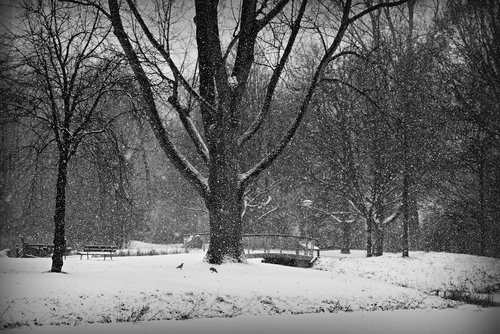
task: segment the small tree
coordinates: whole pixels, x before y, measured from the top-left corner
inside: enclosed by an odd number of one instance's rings
[[[57,172],[54,223],[54,248],[51,272],[61,272],[63,264],[63,256],[66,249],[65,221],[66,213],[66,189],[68,182],[68,167],[71,160],[76,154],[81,143],[91,136],[96,136],[105,132],[112,120],[101,108],[106,95],[114,90],[116,85],[115,70],[120,63],[112,54],[106,51],[107,45],[106,39],[110,29],[102,25],[102,14],[92,8],[81,8],[71,4],[63,4],[55,0],[32,2],[28,1],[22,4],[23,21],[16,31],[12,31],[12,59],[9,79],[19,90],[18,103],[13,103],[8,106],[8,110],[29,129],[29,136],[34,136],[34,145],[40,153],[55,143],[57,158]]]

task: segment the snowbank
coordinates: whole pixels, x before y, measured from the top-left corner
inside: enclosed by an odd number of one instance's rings
[[[47,273],[51,262],[46,258],[36,259],[0,258],[0,311],[1,328],[12,328],[8,332],[16,333],[16,327],[25,328],[29,326],[39,332],[52,332],[55,325],[70,330],[73,325],[77,328],[99,328],[99,332],[114,328],[118,332],[134,323],[135,332],[143,332],[143,326],[152,330],[158,326],[177,328],[181,332],[188,332],[180,323],[172,320],[211,318],[226,318],[222,320],[207,320],[211,325],[226,327],[231,321],[242,326],[252,319],[268,319],[270,328],[281,319],[295,323],[297,314],[315,314],[314,318],[302,318],[312,322],[325,320],[325,327],[331,319],[348,319],[351,313],[357,320],[373,316],[371,311],[420,310],[409,313],[425,317],[426,313],[449,308],[456,312],[464,312],[477,322],[497,308],[475,314],[477,307],[441,298],[428,292],[436,286],[447,286],[449,280],[456,282],[471,282],[472,286],[482,287],[500,282],[498,270],[499,260],[441,253],[415,254],[408,260],[389,254],[379,258],[346,257],[322,258],[318,265],[321,270],[288,267],[261,263],[259,259],[250,259],[247,264],[227,264],[217,267],[217,275],[208,271],[210,265],[203,261],[204,252],[141,257],[117,257],[110,261],[97,258],[79,260],[79,256],[68,256],[63,268],[68,274]],[[205,320],[188,321],[195,328]],[[335,318],[321,318],[318,314],[328,314]],[[185,263],[182,270],[175,268],[181,263]],[[464,258],[470,260],[472,264],[463,263]],[[277,319],[270,315],[281,315]]]
[[[402,258],[400,254],[388,253],[380,257],[365,258],[365,251],[354,250],[350,255],[344,255],[337,251],[325,252],[315,265],[316,269],[328,271],[335,274],[362,277],[404,287],[409,287],[427,293],[435,293],[441,291],[463,290],[472,292],[493,291],[500,291],[500,259],[462,254],[431,252],[410,252],[410,258]]]
[[[0,258],[10,257],[9,256],[11,252],[10,249],[3,249],[5,250],[1,250],[0,253]]]

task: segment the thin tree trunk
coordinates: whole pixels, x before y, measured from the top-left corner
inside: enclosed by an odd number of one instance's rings
[[[422,247],[422,240],[420,228],[420,224],[418,212],[418,206],[417,199],[415,193],[409,193],[409,223],[410,221],[409,228],[409,245],[411,245],[412,249],[416,250],[420,250]]]
[[[374,223],[373,226],[374,237],[373,250],[372,255],[375,256],[382,256],[383,254],[384,233],[382,227],[378,224]]]
[[[367,236],[366,243],[367,257],[372,257],[372,232],[373,222],[371,217],[369,218],[368,218],[366,222],[367,224],[367,233],[366,238]]]
[[[351,222],[348,220],[342,220],[342,243],[341,254],[350,254],[350,242],[351,226]]]
[[[403,119],[403,135],[402,146],[403,154],[403,180],[402,201],[403,221],[402,244],[402,257],[409,257],[409,228],[410,220],[409,193],[411,173],[409,163],[410,148],[408,128],[407,123]],[[414,21],[413,17],[415,4],[415,0],[411,0],[407,2],[408,8],[408,22],[409,26],[406,44],[407,52],[407,71],[408,75],[411,75],[413,59],[413,29]],[[409,93],[404,95],[405,103],[407,106],[404,110],[405,114],[412,109],[409,105],[411,103]],[[408,80],[409,83],[411,81],[411,77]]]
[[[478,218],[480,233],[479,237],[481,238],[479,243],[480,247],[480,251],[479,255],[484,256],[486,251],[486,225],[485,212],[486,208],[485,201],[485,184],[484,180],[485,176],[485,168],[484,153],[481,147],[479,166],[479,211]]]
[[[409,176],[406,160],[405,156],[403,181],[402,200],[403,223],[402,242],[402,257],[409,257],[409,222],[410,218],[409,209]],[[405,153],[407,148],[404,148]]]
[[[63,263],[63,258],[66,248],[65,225],[66,201],[67,170],[68,164],[68,160],[65,153],[61,153],[59,157],[58,168],[58,174],[56,186],[56,197],[54,221],[55,227],[53,243],[54,245],[54,249],[52,259],[52,265],[51,272],[55,272],[59,273],[62,271]]]

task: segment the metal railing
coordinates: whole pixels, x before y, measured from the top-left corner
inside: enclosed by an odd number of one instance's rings
[[[242,244],[246,254],[291,254],[308,256],[310,257],[319,256],[320,250],[317,246],[317,239],[310,237],[279,234],[273,234],[264,233],[260,234],[242,234]],[[184,246],[186,249],[190,247],[190,243],[195,244],[199,248],[206,249],[210,237],[209,233],[184,234]]]

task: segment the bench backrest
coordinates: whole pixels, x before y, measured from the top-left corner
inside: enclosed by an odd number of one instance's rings
[[[24,255],[27,255],[39,257],[47,257],[51,255],[49,254],[52,254],[54,250],[54,245],[52,244],[37,244],[23,243],[23,251],[22,251]],[[69,255],[71,251],[71,247],[66,247],[66,250],[64,251],[64,255]]]
[[[108,252],[115,252],[117,249],[117,247],[112,245],[85,245],[84,247],[84,251],[87,252],[97,251]]]

